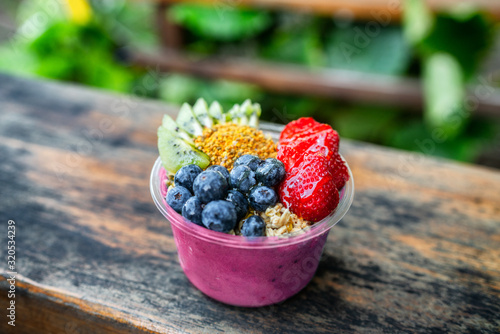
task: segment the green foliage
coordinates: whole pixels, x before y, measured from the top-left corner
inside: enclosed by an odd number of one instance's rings
[[[480,61],[491,44],[492,36],[492,24],[480,13],[469,7],[465,8],[459,7],[451,13],[440,13],[433,17],[422,0],[406,0],[405,7],[404,25],[406,38],[412,42],[419,53],[423,67],[422,75],[425,103],[425,120],[429,128],[439,128],[443,130],[447,138],[453,138],[459,135],[468,120],[468,116],[464,111],[463,105],[466,94],[466,81],[471,79],[476,72]]]
[[[0,45],[0,71],[17,75],[28,76],[35,76],[37,65],[37,59],[32,53],[26,52],[27,47],[27,43],[18,39],[12,39],[7,43]]]
[[[266,29],[271,23],[271,17],[267,12],[248,10],[240,10],[227,6],[217,4],[212,7],[203,5],[185,4],[179,4],[172,7],[168,14],[174,21],[184,26],[199,36],[219,41],[232,41],[252,37]]]
[[[263,40],[261,55],[265,58],[276,61],[308,65],[313,66],[320,66],[324,64],[324,52],[321,37],[321,28],[319,20],[313,20],[309,17],[304,17],[296,14],[291,16],[292,24],[287,20],[282,19],[279,25],[273,32],[268,39]]]
[[[359,140],[385,144],[389,141],[389,137],[400,124],[400,110],[389,108],[361,105],[348,108],[342,108],[330,119],[329,123],[333,125],[342,135],[348,138]]]
[[[134,75],[127,69],[117,64],[113,58],[114,42],[99,26],[92,23],[87,25],[79,25],[69,22],[55,22],[29,45],[28,50],[36,56],[38,62],[35,72],[41,76],[63,80],[76,81],[93,86],[125,92],[130,91]]]
[[[167,14],[186,29],[186,49],[200,56],[213,55],[234,55],[268,59],[273,61],[395,76],[419,75],[422,79],[425,102],[425,116],[410,115],[399,109],[354,104],[345,104],[331,100],[265,92],[253,85],[220,80],[211,81],[173,74],[162,76],[159,87],[148,90],[144,95],[179,104],[185,102],[194,103],[198,97],[221,101],[225,109],[248,98],[260,102],[263,108],[262,118],[269,121],[284,123],[303,116],[312,116],[323,122],[329,122],[345,137],[467,161],[473,160],[481,148],[493,138],[500,128],[476,118],[470,119],[463,109],[466,83],[474,80],[483,55],[491,45],[493,27],[486,16],[470,8],[457,7],[453,12],[432,14],[423,0],[405,0],[403,27],[362,22],[340,25],[336,19],[314,17],[306,14],[276,13],[238,9],[219,3],[211,7],[181,4],[172,6]],[[123,0],[109,1],[90,0],[94,16],[89,24],[79,25],[69,21],[64,7],[61,3],[38,0],[25,0],[19,5],[18,20],[22,28],[14,38],[0,45],[0,70],[27,75],[37,75],[131,93],[143,92],[138,87],[145,72],[126,67],[114,59],[115,49],[125,44],[144,49],[155,47],[157,40],[154,24],[154,6],[148,3],[136,3]],[[433,142],[433,149],[425,151],[419,143]],[[436,130],[441,134],[442,140],[433,140]]]
[[[109,1],[91,0],[92,6],[94,10],[94,19],[108,32],[112,33],[113,40],[120,44],[125,44],[142,49],[151,49],[155,47],[158,39],[156,32],[155,22],[153,19],[155,14],[154,7],[146,3],[118,0]]]
[[[405,0],[404,2],[405,10],[403,11],[404,33],[406,40],[413,45],[417,45],[423,41],[429,34],[434,24],[434,18],[426,4],[421,0]]]
[[[380,74],[397,75],[403,74],[408,67],[411,56],[411,52],[407,43],[403,38],[403,34],[400,27],[393,26],[383,27],[379,26],[378,30],[373,28],[373,32],[366,24],[355,24],[343,29],[339,28],[333,31],[330,36],[327,46],[328,60],[328,65],[333,68]]]
[[[460,66],[455,58],[445,53],[436,53],[424,59],[423,85],[425,98],[425,118],[428,124],[433,128],[442,128],[446,137],[455,137],[464,125],[466,118],[463,103],[465,96],[463,75]]]
[[[233,105],[246,99],[257,100],[261,99],[261,91],[255,86],[248,84],[225,81],[226,80],[208,81],[187,76],[174,74],[163,77],[160,84],[159,97],[164,100],[179,104],[186,102],[193,104],[198,98],[202,97],[209,103],[216,100],[226,109],[230,109]]]
[[[478,156],[483,148],[491,143],[495,135],[495,131],[499,129],[495,124],[482,120],[472,120],[464,129],[461,133],[454,138],[450,138],[443,140],[441,136],[436,136],[436,133],[430,129],[418,119],[405,122],[403,127],[391,133],[391,137],[389,142],[391,146],[406,150],[414,151],[430,155],[437,156],[462,161],[474,161]]]
[[[452,55],[458,62],[463,72],[466,79],[470,79],[475,73],[482,58],[485,54],[491,44],[492,38],[492,25],[486,19],[484,15],[478,12],[469,12],[469,14],[463,13],[458,13],[440,14],[436,16],[433,28],[428,35],[417,44],[417,46],[424,56],[430,55],[435,53],[442,52]]]

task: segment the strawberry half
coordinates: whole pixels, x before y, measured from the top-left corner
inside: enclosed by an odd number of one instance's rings
[[[332,175],[335,184],[338,190],[342,189],[342,188],[348,180],[349,178],[349,174],[347,168],[347,167],[339,154],[335,154],[329,161],[329,169]]]
[[[330,160],[338,152],[339,142],[339,138],[338,133],[329,126],[325,129],[305,136],[299,136],[295,137],[295,140],[288,140],[280,141],[278,148],[278,153],[277,158],[283,162],[287,171],[289,171],[296,164],[301,162],[303,157],[308,154],[321,155]]]
[[[316,122],[313,118],[309,117],[302,117],[295,121],[288,123],[282,131],[280,135],[279,141],[281,142],[282,141],[290,138],[294,136],[296,133],[301,132],[306,129],[317,125],[320,125],[321,123]]]
[[[322,156],[311,154],[304,157],[301,163],[292,168],[288,174],[284,182],[281,183],[279,191],[280,199],[284,206],[294,213],[306,220],[316,222],[328,216],[337,206],[339,202],[339,194],[333,178],[330,172],[329,160]]]

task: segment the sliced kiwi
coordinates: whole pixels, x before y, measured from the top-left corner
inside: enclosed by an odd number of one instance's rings
[[[164,115],[162,122],[162,126],[169,130],[173,132],[178,136],[185,140],[187,142],[192,145],[194,145],[193,139],[192,139],[191,135],[179,127],[175,121],[169,116],[168,115]]]
[[[202,135],[203,131],[203,128],[196,118],[192,109],[187,103],[184,103],[181,108],[177,117],[176,121],[179,127],[186,131],[191,135],[196,137]]]
[[[195,164],[204,170],[210,163],[210,158],[204,153],[188,143],[175,133],[163,126],[158,127],[158,148],[161,160],[164,167],[169,173],[175,173],[182,167],[191,164]]]
[[[202,126],[209,128],[213,127],[213,122],[211,117],[209,115],[208,110],[208,106],[206,102],[203,98],[199,98],[196,102],[193,107],[193,111],[195,116]]]
[[[252,102],[248,99],[242,103],[240,107],[241,119],[244,121],[245,125],[250,125],[250,116],[251,116],[253,112],[253,109]]]
[[[240,105],[236,104],[226,113],[229,115],[230,119],[231,122],[242,125],[248,125],[249,119],[247,118]]]
[[[248,125],[254,127],[258,127],[258,119],[261,114],[261,109],[260,105],[256,103],[252,104],[252,102],[247,98],[241,105],[234,105],[227,113],[230,119],[230,121],[241,125]]]
[[[252,112],[250,116],[249,117],[249,125],[253,127],[257,128],[259,123],[259,118],[261,114],[261,108],[260,104],[256,103],[255,102],[252,106]]]
[[[224,114],[223,110],[220,104],[216,101],[214,101],[210,106],[208,113],[213,120],[213,122],[217,124],[221,124],[226,122],[226,114]]]

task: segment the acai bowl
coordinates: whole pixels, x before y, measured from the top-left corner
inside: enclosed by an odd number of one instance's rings
[[[338,154],[345,166],[346,180],[338,191],[338,201],[335,207],[324,217],[301,228],[287,226],[288,232],[276,235],[242,235],[243,227],[250,216],[261,216],[265,222],[266,213],[271,209],[260,212],[253,209],[258,204],[249,204],[249,211],[230,232],[223,232],[207,228],[214,226],[204,221],[195,223],[183,217],[183,213],[167,202],[167,194],[177,186],[170,172],[164,166],[171,167],[165,160],[170,158],[164,154],[155,161],[150,178],[150,188],[153,199],[158,209],[170,223],[177,249],[180,264],[186,276],[192,284],[209,297],[227,304],[245,307],[258,307],[282,302],[302,290],[311,280],[318,266],[328,234],[332,227],[339,222],[349,209],[354,197],[354,183],[352,174],[346,161]],[[286,175],[279,185],[275,185],[278,201],[283,200],[287,206],[314,216],[321,208],[311,210],[303,203],[297,205],[285,197],[283,189],[294,191],[299,185],[294,184],[292,163],[287,160]],[[270,231],[265,233],[275,234],[272,221],[268,221],[266,228]],[[288,208],[283,204],[281,210],[290,215]],[[229,187],[236,182],[229,177],[228,181]],[[290,180],[290,188],[283,187]],[[309,187],[301,185],[305,191],[309,191]],[[317,148],[313,147],[314,154],[318,154]],[[201,204],[205,209],[208,204]],[[295,166],[303,168],[303,164]],[[253,186],[258,188],[260,183]],[[330,189],[323,185],[323,189]]]

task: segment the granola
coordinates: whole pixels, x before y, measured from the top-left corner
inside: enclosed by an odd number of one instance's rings
[[[266,224],[266,236],[277,236],[292,232],[299,231],[307,227],[312,225],[312,223],[303,219],[292,213],[280,203],[277,203],[274,207],[270,207],[264,212],[260,213],[261,219],[262,217]]]

